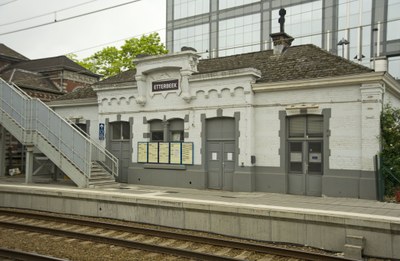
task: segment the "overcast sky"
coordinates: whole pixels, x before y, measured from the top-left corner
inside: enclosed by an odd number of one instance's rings
[[[77,54],[79,58],[84,58],[107,46],[120,46],[126,39],[157,31],[160,35],[162,42],[165,43],[166,0],[139,0],[135,2],[131,0],[12,0],[0,0],[0,42],[15,50],[28,58],[33,59],[56,56],[71,53]],[[125,3],[129,4],[88,15],[83,14]],[[23,29],[36,26],[36,28],[14,32]],[[81,17],[68,19],[75,16]]]

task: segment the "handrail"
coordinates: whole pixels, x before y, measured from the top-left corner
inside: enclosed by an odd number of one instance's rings
[[[92,161],[104,162],[103,164],[113,176],[118,176],[118,159],[107,150],[88,136],[83,134],[72,126],[67,120],[61,117],[40,100],[36,98],[32,98],[17,86],[13,83],[8,83],[0,78],[0,107],[1,111],[6,113],[18,123],[26,134],[26,130],[36,131],[58,150],[62,154],[70,160],[86,177],[90,178]]]
[[[118,171],[119,166],[118,165],[118,158],[116,157],[109,151],[101,145],[98,142],[91,138],[89,134],[83,131],[80,131],[78,126],[70,120],[69,119],[65,119],[69,122],[68,123],[75,127],[81,134],[91,141],[91,143],[96,149],[105,153],[110,159],[113,164],[112,163],[111,169],[107,164],[104,166],[103,164],[103,167],[105,167],[115,176],[117,177],[119,172]]]

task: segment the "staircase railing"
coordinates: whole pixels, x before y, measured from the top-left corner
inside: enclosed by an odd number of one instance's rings
[[[108,151],[87,137],[83,135],[64,119],[57,114],[41,101],[35,98],[31,98],[16,86],[12,87],[0,78],[0,108],[2,112],[7,114],[23,129],[25,136],[22,142],[29,142],[26,133],[34,131],[36,132],[49,142],[55,148],[73,163],[86,177],[90,178],[91,166],[92,161],[97,161],[102,163],[113,176],[118,176],[118,160]]]
[[[101,164],[101,166],[111,173],[116,177],[118,176],[118,160],[112,153],[107,150],[103,150],[105,149],[97,142],[90,137],[86,132],[82,131],[79,132],[83,135],[88,139],[91,140],[92,146],[92,159],[96,161]],[[67,120],[72,126],[79,131],[79,127],[76,124],[69,120]],[[105,159],[103,153],[107,154]]]

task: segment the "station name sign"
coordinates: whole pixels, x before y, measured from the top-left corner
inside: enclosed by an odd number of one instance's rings
[[[152,91],[155,92],[161,91],[176,90],[179,88],[179,84],[178,79],[174,80],[158,82],[152,82]]]

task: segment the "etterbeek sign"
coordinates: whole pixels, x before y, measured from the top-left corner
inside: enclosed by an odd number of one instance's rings
[[[161,91],[176,90],[180,87],[179,86],[177,78],[176,80],[165,81],[159,82],[152,82],[152,91],[154,92]]]

